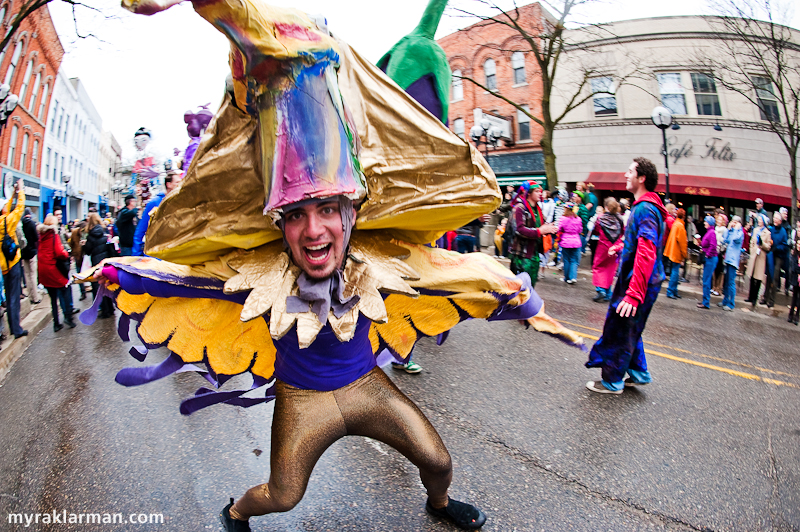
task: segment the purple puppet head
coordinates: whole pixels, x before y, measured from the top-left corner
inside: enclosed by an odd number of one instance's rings
[[[196,111],[189,110],[184,113],[184,121],[187,125],[187,133],[192,139],[201,136],[210,122],[213,114],[207,107],[211,104],[207,104],[202,106]]]

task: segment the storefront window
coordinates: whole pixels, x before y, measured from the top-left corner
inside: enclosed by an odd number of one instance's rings
[[[616,98],[614,94],[613,77],[591,78],[591,91],[596,94],[593,99],[594,116],[617,115],[617,105]]]
[[[691,77],[698,115],[704,115],[721,116],[721,110],[716,88],[715,83],[712,77],[701,73],[692,73]]]
[[[777,98],[774,94],[770,80],[764,77],[754,76],[753,81],[756,88],[756,93],[760,112],[761,120],[766,120],[777,123],[781,122]]]
[[[657,75],[662,104],[674,115],[686,115],[687,111],[685,97],[685,91],[681,82],[681,73],[662,73]]]

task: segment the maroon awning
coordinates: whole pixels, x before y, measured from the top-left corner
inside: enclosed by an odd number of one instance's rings
[[[753,201],[757,198],[762,198],[766,203],[789,207],[791,203],[791,190],[789,186],[785,186],[714,177],[676,174],[671,174],[670,179],[670,194],[683,194],[697,196],[706,196]],[[625,190],[627,184],[623,172],[591,172],[586,181],[594,184],[598,190]],[[664,174],[659,174],[659,183],[656,192],[666,192]]]

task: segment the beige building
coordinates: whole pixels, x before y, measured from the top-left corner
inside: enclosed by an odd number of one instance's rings
[[[671,110],[675,126],[665,130],[668,147],[671,197],[686,207],[696,206],[694,215],[708,207],[723,207],[736,213],[752,208],[755,197],[764,198],[768,210],[790,205],[789,157],[778,136],[770,130],[764,112],[781,113],[767,91],[760,94],[763,110],[735,92],[725,90],[708,75],[691,67],[699,57],[723,60],[724,48],[716,33],[719,29],[710,18],[696,16],[641,19],[617,22],[591,34],[574,32],[573,37],[584,41],[586,46],[570,50],[562,83],[574,83],[583,72],[591,70],[590,83],[595,90],[602,86],[614,94],[595,95],[568,115],[556,131],[555,142],[559,180],[567,185],[580,181],[592,182],[600,192],[624,191],[624,172],[634,157],[643,156],[655,162],[661,173],[659,191],[664,191],[664,165],[662,133],[653,123],[650,115],[656,106],[662,105]],[[800,32],[792,30],[798,37],[794,41],[800,43]],[[556,100],[555,108],[565,104]]]

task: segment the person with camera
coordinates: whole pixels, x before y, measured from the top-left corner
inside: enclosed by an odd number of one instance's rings
[[[28,335],[28,331],[23,329],[20,324],[20,301],[22,272],[20,247],[15,235],[16,229],[24,213],[25,205],[25,196],[21,178],[16,182],[14,190],[17,195],[17,205],[12,209],[14,198],[9,198],[0,215],[0,240],[2,240],[2,252],[0,256],[0,265],[2,269],[7,305],[7,317],[10,329],[16,339]]]

